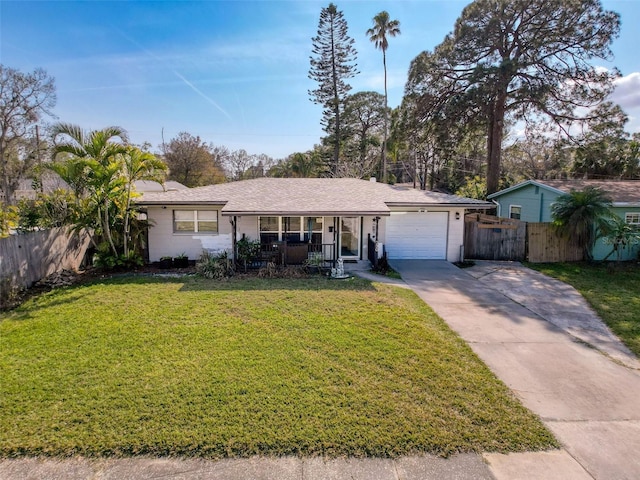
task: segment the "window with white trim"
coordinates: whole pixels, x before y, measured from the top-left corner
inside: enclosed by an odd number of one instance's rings
[[[634,225],[640,227],[640,212],[635,212],[633,213],[625,213],[625,223],[632,225]]]
[[[173,227],[174,233],[199,233],[212,234],[218,232],[218,212],[215,210],[173,210]]]
[[[509,210],[509,218],[513,219],[517,219],[520,220],[522,207],[518,205],[510,205]]]

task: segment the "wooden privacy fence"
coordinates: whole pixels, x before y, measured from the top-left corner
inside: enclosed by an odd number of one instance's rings
[[[529,261],[533,263],[544,263],[582,260],[583,256],[582,249],[578,247],[569,239],[559,236],[551,223],[528,223],[513,219],[507,219],[481,214],[470,214],[465,216],[465,255],[466,259]]]
[[[78,269],[83,259],[89,243],[89,236],[87,232],[73,233],[69,227],[59,227],[52,229],[15,235],[0,239],[0,280],[3,280],[2,285],[8,284],[14,287],[27,287],[51,274],[65,269],[74,270]]]
[[[571,261],[579,261],[583,259],[583,250],[568,239],[560,236],[556,233],[555,229],[551,223],[527,223],[527,260],[533,263],[547,263]]]
[[[465,216],[465,227],[464,254],[465,258],[489,260],[524,260],[526,252],[526,223],[511,219],[500,218],[483,214],[470,214]]]

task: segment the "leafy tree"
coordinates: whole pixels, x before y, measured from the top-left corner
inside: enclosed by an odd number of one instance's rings
[[[18,208],[12,205],[8,205],[3,202],[0,202],[0,238],[4,238],[8,236],[13,228],[15,228],[18,224],[19,219],[19,215]]]
[[[343,138],[341,117],[346,97],[351,88],[347,81],[358,73],[356,63],[356,51],[354,47],[354,40],[348,36],[348,28],[342,12],[338,10],[335,4],[331,3],[321,11],[317,35],[313,37],[312,56],[310,62],[309,78],[318,82],[318,89],[310,90],[309,94],[313,102],[323,106],[323,118],[322,123],[330,138],[333,148],[333,159],[332,172],[336,174],[340,159],[341,142]]]
[[[638,163],[637,148],[634,152],[634,145],[624,127],[628,121],[628,117],[618,105],[606,102],[597,107],[592,113],[586,123],[586,130],[577,140],[578,145],[575,149],[575,157],[572,169],[573,174],[598,178],[636,178],[640,173]]]
[[[383,134],[380,130],[384,123],[386,109],[384,103],[384,97],[376,92],[359,92],[347,97],[344,115],[344,124],[347,134],[346,149],[349,157],[353,159],[350,163],[357,163],[356,169],[365,172],[361,176],[370,175],[376,171],[377,155],[372,150],[377,150],[383,142]],[[354,154],[349,154],[350,149]]]
[[[610,44],[619,33],[620,21],[618,13],[603,10],[599,0],[475,0],[463,10],[454,30],[419,66],[426,72],[418,83],[413,82],[411,93],[426,97],[430,110],[447,111],[447,118],[470,116],[483,121],[487,137],[487,187],[490,194],[498,189],[505,122],[510,118],[528,121],[545,118],[564,128],[567,122],[580,119],[575,110],[579,107],[591,107],[602,101],[612,90],[612,80],[618,72],[596,69],[591,62],[594,58],[610,59],[611,55]]]
[[[582,247],[585,259],[592,259],[591,251],[596,240],[607,227],[610,216],[611,201],[604,191],[596,187],[587,187],[581,191],[572,190],[569,194],[561,195],[551,206],[551,214],[558,231],[565,236],[573,239],[576,245]]]
[[[180,132],[177,137],[170,140],[168,144],[162,144],[163,159],[169,169],[168,179],[177,181],[189,187],[206,185],[224,182],[225,176],[221,161],[221,157],[227,153],[222,150],[217,150],[212,146],[202,141],[199,136],[195,137],[186,132]]]
[[[321,154],[316,149],[305,153],[297,152],[292,154],[269,169],[268,175],[272,177],[289,178],[313,178],[318,177],[323,170],[323,163]]]
[[[14,192],[20,180],[34,163],[38,157],[38,151],[40,147],[36,133],[36,126],[43,117],[50,114],[50,109],[55,106],[56,100],[54,81],[44,70],[38,69],[26,74],[14,69],[6,67],[0,64],[0,188],[5,195],[6,200],[12,204]]]
[[[250,171],[252,167],[256,166],[256,161],[255,156],[251,155],[244,149],[240,149],[229,153],[225,160],[225,167],[227,172],[227,176],[232,180],[236,181],[244,179],[246,174]],[[248,174],[249,177],[254,178],[259,175]]]
[[[437,97],[423,90],[424,81],[429,72],[430,55],[424,52],[413,61],[402,104],[396,113],[391,136],[396,165],[413,180],[414,186],[424,190],[438,188],[454,192],[463,185],[468,177],[485,173],[483,158],[486,154],[486,134],[482,124],[462,110],[456,111],[457,105],[454,101],[447,102],[444,97]]]
[[[394,37],[400,34],[400,22],[397,20],[390,20],[388,12],[382,11],[376,15],[373,19],[374,26],[365,32],[369,37],[370,41],[374,43],[376,48],[378,48],[382,51],[383,57],[384,81],[384,126],[382,150],[382,164],[381,166],[383,183],[387,183],[387,172],[386,151],[388,132],[388,105],[387,82],[386,53],[388,46],[388,36]]]
[[[49,193],[38,192],[35,199],[21,199],[18,204],[19,218],[17,229],[20,232],[31,231],[42,228],[46,229],[51,228],[75,224],[79,218],[78,203],[73,193],[66,189],[58,188]]]
[[[531,179],[556,178],[569,172],[572,159],[572,152],[567,148],[566,144],[549,135],[549,132],[543,129],[527,129],[524,138],[519,138],[511,145],[505,149],[503,153],[502,170],[505,176],[511,177],[516,181]]]

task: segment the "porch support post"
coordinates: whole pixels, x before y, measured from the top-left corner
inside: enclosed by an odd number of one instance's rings
[[[233,260],[232,258],[234,270],[236,269],[237,265],[237,218],[238,217],[234,216],[230,218],[230,222],[232,226],[232,242]]]
[[[334,216],[333,219],[333,229],[334,233],[333,246],[334,246],[333,251],[333,268],[335,268],[337,263],[338,255],[338,244],[337,240],[338,236],[338,230],[339,218]]]

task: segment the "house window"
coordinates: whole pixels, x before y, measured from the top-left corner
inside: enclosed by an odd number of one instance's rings
[[[640,212],[636,212],[638,213],[626,213],[625,216],[625,221],[627,224],[634,225],[640,228]]]
[[[218,233],[218,212],[215,210],[173,210],[173,225],[174,233]]]
[[[286,241],[292,243],[308,243],[311,238],[311,243],[322,243],[323,217],[259,217],[260,240],[262,244],[266,244],[277,241]]]
[[[513,219],[517,219],[520,220],[521,218],[521,206],[515,205],[510,205],[509,210],[509,218]]]
[[[260,217],[259,220],[260,240],[262,244],[266,244],[279,241],[279,237],[280,227],[279,217]]]
[[[282,238],[288,242],[300,242],[301,217],[283,217],[282,220],[283,234]]]

